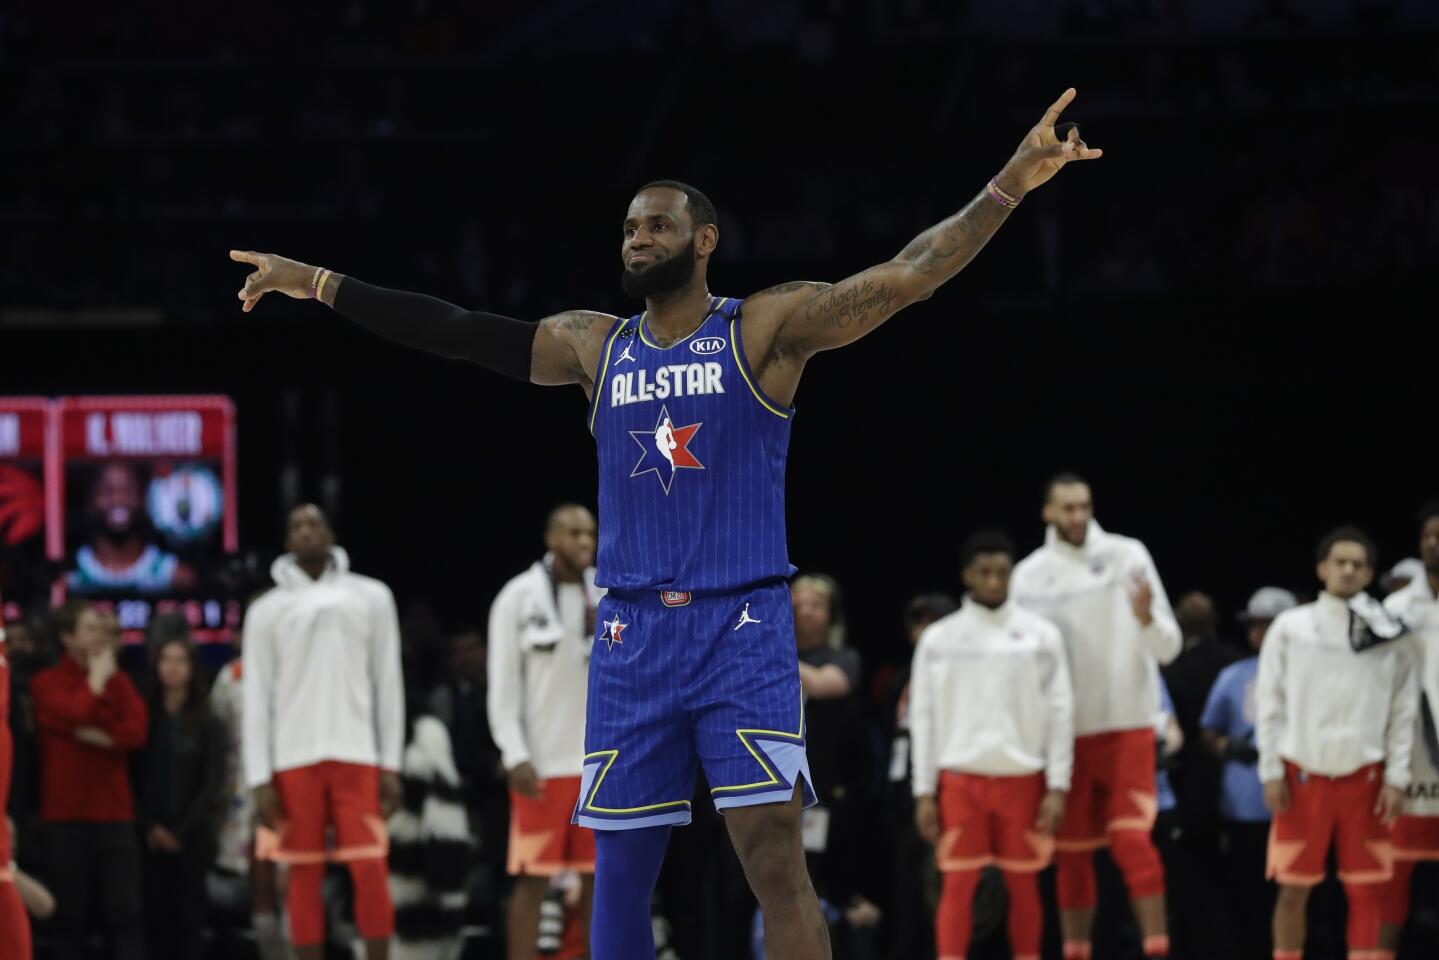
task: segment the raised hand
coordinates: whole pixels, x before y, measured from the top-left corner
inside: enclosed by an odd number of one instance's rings
[[[1078,125],[1065,124],[1064,140],[1056,132],[1056,125],[1062,112],[1075,98],[1078,92],[1070,87],[1050,106],[1041,119],[1027,134],[997,179],[999,186],[1007,192],[1021,196],[1047,182],[1064,166],[1072,161],[1097,159],[1103,155],[1103,150],[1089,147],[1080,137]]]
[[[309,299],[316,296],[317,268],[309,265],[272,254],[250,251],[230,250],[229,255],[233,261],[249,264],[257,268],[247,276],[238,296],[243,302],[243,312],[250,312],[264,294],[274,291],[298,299]]]

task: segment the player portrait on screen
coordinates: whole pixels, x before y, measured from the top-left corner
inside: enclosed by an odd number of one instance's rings
[[[75,550],[73,568],[67,573],[67,586],[73,592],[84,595],[120,591],[149,595],[187,592],[195,588],[198,579],[195,570],[161,542],[159,517],[147,510],[147,499],[152,506],[174,507],[174,500],[161,493],[164,478],[149,479],[140,464],[118,460],[101,463],[91,474],[85,489],[80,523],[85,541]],[[188,525],[190,510],[170,511],[172,519]],[[218,517],[218,498],[211,498],[214,502],[213,516]]]

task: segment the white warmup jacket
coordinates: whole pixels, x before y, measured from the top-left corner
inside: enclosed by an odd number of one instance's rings
[[[941,770],[996,776],[1024,775],[1043,770],[1048,789],[1069,790],[1073,753],[1073,699],[1060,630],[1042,618],[1009,603],[994,611],[965,598],[961,610],[936,621],[923,632],[914,652],[909,698],[909,719],[913,756],[913,790],[916,797],[935,794]]]
[[[1285,759],[1310,773],[1333,777],[1346,775],[1371,764],[1383,763],[1385,783],[1402,789],[1408,785],[1417,699],[1408,638],[1402,638],[1356,653],[1350,644],[1350,607],[1345,601],[1323,592],[1317,601],[1281,613],[1271,624],[1261,650],[1256,686],[1257,740],[1261,781],[1282,779]]]
[[[1084,545],[1077,548],[1060,538],[1053,526],[1048,530],[1045,544],[1016,566],[1010,582],[1011,601],[1053,622],[1063,634],[1074,693],[1074,735],[1149,728],[1161,708],[1154,666],[1172,661],[1181,649],[1182,637],[1159,575],[1147,549],[1138,540],[1108,533],[1092,520]],[[1151,625],[1143,628],[1135,617],[1129,595],[1137,577],[1147,578],[1153,592]]]
[[[1439,816],[1439,601],[1426,576],[1419,576],[1385,600],[1384,605],[1390,614],[1403,621],[1410,631],[1409,641],[1421,699],[1414,726],[1414,742],[1411,759],[1411,781],[1407,790],[1403,813],[1407,816]]]
[[[275,772],[331,761],[372,765],[398,772],[406,733],[397,612],[391,591],[379,581],[350,572],[346,551],[333,547],[331,566],[319,580],[311,579],[288,553],[275,561],[271,571],[277,587],[258,599],[247,612],[243,642],[243,744],[246,780],[251,787],[270,782]]]
[[[540,777],[577,777],[582,775],[588,663],[594,637],[589,612],[596,608],[605,591],[594,586],[594,569],[586,570],[582,584],[556,584],[549,572],[549,555],[506,584],[492,604],[489,623],[487,709],[492,737],[500,750],[506,771],[528,761]]]

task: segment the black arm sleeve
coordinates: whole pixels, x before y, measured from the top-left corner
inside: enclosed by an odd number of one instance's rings
[[[488,313],[470,311],[433,297],[370,285],[345,275],[335,295],[334,309],[346,318],[387,339],[449,358],[465,360],[482,365],[499,373],[528,382],[530,378],[532,349],[539,325]]]

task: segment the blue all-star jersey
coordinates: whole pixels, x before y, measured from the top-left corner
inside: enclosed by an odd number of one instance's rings
[[[721,592],[791,576],[795,569],[788,561],[784,509],[785,466],[793,411],[764,396],[746,360],[741,335],[741,301],[715,297],[704,320],[691,335],[667,348],[658,347],[643,314],[616,322],[602,350],[589,413],[599,459],[599,533],[596,581],[605,588]]]

